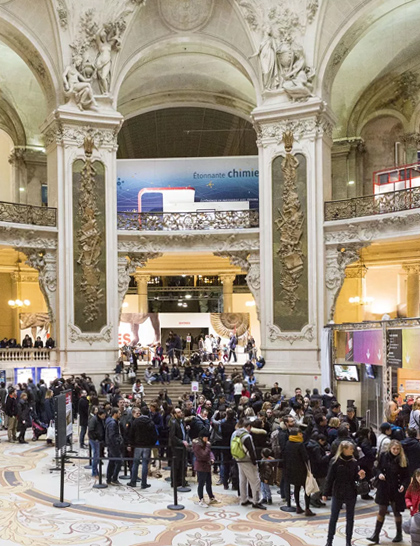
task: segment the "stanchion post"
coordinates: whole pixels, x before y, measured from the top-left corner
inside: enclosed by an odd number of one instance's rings
[[[128,460],[124,459],[124,474],[119,476],[119,479],[126,480],[130,480],[131,478],[130,473],[129,475],[127,471],[128,469],[127,461]]]
[[[92,456],[92,450],[91,445],[89,440],[89,463],[83,467],[86,469],[92,469],[92,463],[93,465]]]
[[[62,450],[61,457],[60,479],[60,501],[58,502],[53,503],[53,506],[59,508],[66,508],[70,506],[70,503],[66,502],[64,502],[64,486],[65,464],[65,454]]]
[[[177,511],[182,510],[186,507],[183,505],[178,504],[178,490],[176,486],[177,480],[176,466],[175,459],[176,459],[175,455],[173,455],[171,472],[174,498],[174,502],[172,505],[168,505],[166,509]]]
[[[93,488],[98,489],[103,489],[108,487],[108,485],[102,483],[102,457],[100,457],[99,460],[99,481],[98,483],[93,485]]]
[[[181,486],[177,488],[179,492],[190,492],[191,488],[185,485],[186,481],[186,470],[185,472],[186,458],[185,460],[186,449],[182,448],[182,461],[181,482]]]

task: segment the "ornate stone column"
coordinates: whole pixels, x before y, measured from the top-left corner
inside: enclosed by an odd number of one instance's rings
[[[150,276],[142,273],[135,273],[134,276],[137,284],[138,304],[138,313],[144,314],[148,314],[148,283],[150,280]]]
[[[351,198],[352,197],[364,195],[363,186],[363,155],[365,151],[364,139],[355,137],[335,140],[332,149],[332,197],[334,200]]]
[[[274,106],[274,98],[253,112],[259,150],[260,194],[260,253],[262,258],[260,264],[260,299],[261,347],[267,363],[263,371],[270,382],[276,376],[287,392],[297,386],[295,375],[302,376],[297,383],[318,386],[320,349],[320,334],[325,323],[323,217],[324,199],[331,199],[331,154],[333,121],[331,113],[323,101],[311,97],[305,102],[284,102]]]
[[[407,317],[419,317],[419,281],[420,263],[410,263],[403,266],[404,271],[407,273]]]
[[[223,313],[233,313],[233,283],[237,275],[231,274],[223,274],[218,276],[223,285]]]
[[[49,204],[58,208],[58,225],[56,329],[57,344],[61,366],[73,373],[88,372],[93,376],[112,370],[118,355],[119,291],[116,218],[117,214],[116,183],[116,163],[117,135],[122,122],[122,116],[110,108],[104,108],[99,112],[89,110],[81,111],[72,104],[60,107],[49,116],[43,128],[47,153]]]

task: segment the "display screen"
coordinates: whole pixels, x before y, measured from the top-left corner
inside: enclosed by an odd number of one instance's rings
[[[365,364],[366,373],[366,377],[368,378],[375,379],[376,377],[376,371],[374,366],[373,365]]]
[[[359,375],[357,366],[353,365],[334,365],[334,371],[336,380],[338,381],[359,382]]]

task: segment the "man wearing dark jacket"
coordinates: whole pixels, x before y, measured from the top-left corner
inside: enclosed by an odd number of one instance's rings
[[[312,473],[317,481],[320,491],[312,495],[311,496],[311,504],[316,507],[326,506],[321,501],[321,492],[323,491],[324,485],[328,471],[329,462],[331,458],[331,454],[327,450],[328,445],[326,435],[314,433],[311,438],[306,447],[308,454]]]
[[[229,489],[229,477],[232,476],[232,488],[237,490],[239,485],[238,476],[238,471],[237,466],[234,462],[230,450],[230,441],[236,426],[236,421],[234,412],[230,407],[226,411],[226,418],[221,420],[220,427],[221,436],[222,438],[220,444],[223,448],[221,451],[222,460],[224,464],[223,484],[225,490]]]
[[[408,460],[408,467],[410,476],[414,476],[413,475],[415,469],[420,468],[420,443],[417,437],[417,430],[413,428],[409,428],[407,431],[407,438],[401,441],[401,444],[403,448]]]
[[[87,398],[87,392],[84,390],[82,390],[81,395],[78,406],[79,418],[80,434],[79,439],[79,447],[86,449],[87,447],[85,444],[85,437],[87,430],[88,426],[89,414],[89,402]]]
[[[28,401],[28,397],[26,393],[22,391],[18,404],[18,410],[17,414],[19,435],[18,439],[19,443],[26,444],[25,438],[25,434],[26,430],[30,425],[30,407]]]
[[[11,388],[5,402],[5,414],[9,417],[8,426],[8,441],[12,443],[17,441],[17,436],[16,438],[17,430],[17,426],[18,404],[16,390],[13,388]]]
[[[172,447],[175,459],[173,462],[172,472],[171,479],[172,477],[171,487],[186,486],[185,475],[183,466],[186,460],[186,449],[188,445],[185,424],[183,420],[183,414],[181,408],[175,408],[174,412],[175,414],[175,418],[171,419],[169,433],[169,446]],[[174,482],[174,474],[176,474],[176,482]],[[183,478],[184,476],[184,482],[183,484]]]
[[[141,488],[145,489],[151,486],[147,482],[148,466],[151,454],[151,447],[155,445],[158,437],[155,425],[150,417],[148,408],[145,406],[140,409],[140,412],[138,408],[133,408],[133,420],[130,428],[129,439],[130,451],[134,450],[133,455],[134,459],[131,471],[131,478],[127,485],[132,487],[136,487],[136,483],[138,476],[138,471],[140,460],[142,460],[142,469]]]
[[[109,460],[107,470],[106,480],[108,485],[122,485],[118,480],[118,476],[120,471],[122,462],[121,457],[123,445],[123,439],[120,433],[119,423],[120,411],[118,408],[112,408],[110,417],[107,418],[105,424],[105,442],[108,449],[108,456],[114,460]]]
[[[88,433],[89,443],[91,447],[92,453],[92,475],[96,480],[99,476],[98,469],[98,465],[100,454],[100,449],[105,439],[105,434],[104,421],[106,417],[106,411],[101,408],[96,415],[92,414],[89,418],[88,425]]]

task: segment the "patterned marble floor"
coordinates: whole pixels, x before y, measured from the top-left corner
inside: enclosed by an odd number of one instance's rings
[[[192,492],[179,494],[179,500],[186,508],[181,511],[169,511],[166,506],[172,503],[172,491],[164,479],[150,479],[152,487],[144,491],[123,486],[104,489],[92,489],[93,482],[89,472],[79,463],[66,465],[65,498],[69,502],[80,499],[86,504],[74,504],[65,510],[52,507],[59,495],[59,473],[49,472],[53,464],[54,449],[46,446],[45,441],[31,442],[27,445],[8,444],[2,431],[0,449],[0,546],[20,545],[25,546],[153,546],[324,546],[329,516],[329,508],[316,510],[317,516],[308,521],[303,517],[279,511],[281,500],[273,488],[273,506],[265,512],[252,510],[239,506],[235,492],[215,486],[214,491],[221,504],[207,508],[197,506],[196,485],[192,483]],[[359,501],[358,505],[353,542],[354,546],[363,546],[369,544],[366,538],[373,528],[375,507],[372,501]],[[391,517],[389,517],[381,540],[382,544],[390,544],[395,531]],[[334,546],[344,546],[345,517],[339,520]],[[408,536],[404,544],[411,543]]]

